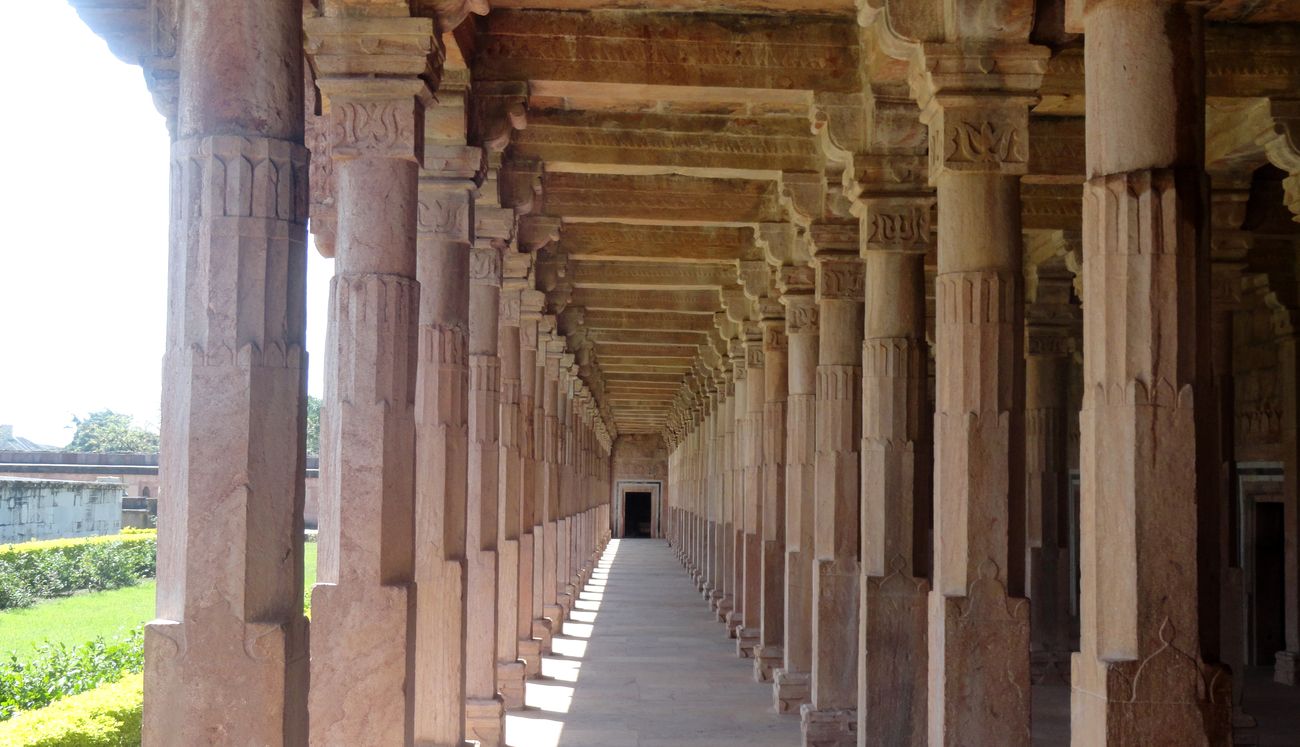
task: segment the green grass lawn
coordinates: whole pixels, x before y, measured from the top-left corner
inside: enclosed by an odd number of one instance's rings
[[[112,638],[123,634],[153,618],[156,581],[149,580],[134,586],[43,601],[31,607],[7,610],[0,614],[0,656],[14,650],[21,655],[30,653],[33,646],[43,641],[76,645],[92,640],[98,636]]]
[[[101,636],[111,638],[123,634],[153,618],[154,614],[156,581],[150,579],[134,586],[43,601],[29,608],[12,609],[0,612],[0,657],[11,651],[27,654],[36,645],[44,641],[77,645]],[[316,580],[317,543],[306,543],[304,553],[305,589],[308,594]]]

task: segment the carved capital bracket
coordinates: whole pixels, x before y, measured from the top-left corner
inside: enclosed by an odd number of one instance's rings
[[[475,84],[473,94],[474,107],[472,111],[471,128],[485,149],[500,154],[508,145],[514,133],[527,127],[527,111],[528,83],[515,81],[486,81]]]
[[[380,83],[379,75],[394,78],[423,78],[431,85],[436,87],[444,53],[431,19],[414,17],[319,16],[304,18],[305,51],[318,78],[338,78],[357,77]]]
[[[934,246],[935,236],[932,227],[932,217],[936,202],[935,195],[923,192],[918,194],[869,196],[861,200],[860,221],[861,244],[860,250],[864,257],[868,252],[882,251],[927,253]]]
[[[470,281],[476,284],[498,286],[502,284],[502,250],[499,246],[491,244],[487,245],[476,244],[471,251],[469,266]]]
[[[827,300],[839,300],[862,301],[865,293],[865,269],[861,260],[855,255],[824,255],[817,258],[814,263],[817,275],[816,297],[818,301]]]
[[[445,241],[471,243],[475,240],[473,215],[474,209],[473,193],[474,187],[472,182],[460,182],[429,179],[420,179],[418,187],[417,231],[422,234],[432,234]]]
[[[1029,171],[1029,107],[1038,101],[1038,93],[1051,51],[1038,45],[989,43],[981,45],[921,44],[908,72],[911,91],[922,111],[921,119],[929,128],[929,177],[932,182],[948,172],[1023,175]]]

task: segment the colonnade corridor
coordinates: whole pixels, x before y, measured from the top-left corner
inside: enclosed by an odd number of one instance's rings
[[[507,713],[507,744],[516,747],[789,747],[800,743],[799,719],[780,716],[772,709],[771,690],[754,682],[752,660],[736,658],[734,640],[729,640],[679,564],[670,546],[662,539],[612,539],[560,635],[553,638],[553,654],[543,657],[543,678],[527,682],[527,710]]]

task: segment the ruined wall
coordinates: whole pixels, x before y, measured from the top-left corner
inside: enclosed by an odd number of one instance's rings
[[[121,507],[124,490],[120,483],[0,478],[0,545],[33,540],[113,534],[121,531]]]

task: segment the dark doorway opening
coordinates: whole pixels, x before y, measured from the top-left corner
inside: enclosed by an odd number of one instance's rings
[[[625,493],[624,520],[624,538],[649,538],[653,537],[652,524],[652,514],[651,493],[647,491],[630,491]]]
[[[1276,652],[1285,648],[1284,634],[1285,620],[1284,504],[1277,502],[1256,502],[1255,507],[1254,568],[1255,583],[1253,591],[1254,665],[1273,666]]]

